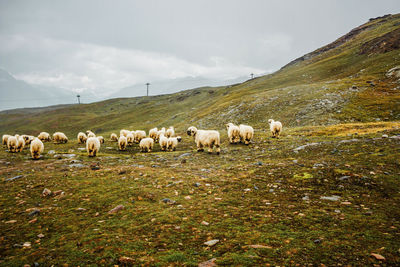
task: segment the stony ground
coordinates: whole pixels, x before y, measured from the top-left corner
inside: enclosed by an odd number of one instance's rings
[[[229,145],[224,135],[221,155],[194,152],[193,140],[185,135],[176,152],[160,152],[157,144],[153,153],[139,153],[137,145],[125,152],[118,151],[116,143],[107,142],[102,146],[100,156],[90,159],[74,139],[63,145],[46,143],[43,158],[36,161],[30,159],[28,150],[15,154],[8,153],[4,147],[0,152],[0,266],[13,266],[86,265],[195,265],[210,260],[207,264],[252,266],[257,265],[327,265],[370,265],[391,266],[400,265],[400,128],[391,127],[382,131],[373,131],[332,134],[310,129],[290,129],[279,139],[273,139],[263,132],[257,132],[254,142],[249,145]]]

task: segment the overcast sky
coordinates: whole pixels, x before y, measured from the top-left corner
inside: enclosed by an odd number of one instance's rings
[[[34,84],[53,86],[82,92],[88,90],[102,94],[135,84],[191,76],[200,76],[217,80],[231,79],[252,73],[261,74],[274,71],[294,59],[333,41],[370,18],[390,13],[400,13],[400,0],[342,0],[269,1],[265,0],[211,0],[193,1],[189,0],[103,1],[71,1],[30,1],[2,0],[0,4],[0,67],[18,78]]]

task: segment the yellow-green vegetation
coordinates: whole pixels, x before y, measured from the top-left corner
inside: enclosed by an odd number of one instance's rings
[[[161,152],[157,144],[154,153],[140,153],[137,145],[124,152],[118,151],[117,144],[105,141],[97,158],[89,158],[74,139],[66,144],[45,143],[45,152],[42,160],[32,161],[27,149],[20,153],[10,154],[3,149],[0,153],[1,199],[0,266],[19,266],[36,262],[42,265],[111,265],[128,263],[134,265],[146,264],[161,266],[172,264],[195,266],[200,262],[215,258],[217,264],[250,266],[262,264],[281,265],[321,265],[351,264],[369,265],[383,263],[391,267],[399,263],[400,205],[400,138],[382,138],[382,133],[391,136],[400,135],[400,129],[389,128],[381,132],[346,136],[316,136],[286,135],[279,139],[272,139],[265,132],[256,131],[254,143],[248,145],[230,145],[224,134],[221,156],[195,152],[193,139],[186,136],[176,152]],[[108,211],[121,204],[125,208],[111,215]],[[385,257],[386,261],[379,261],[370,255],[374,252]],[[294,152],[295,148],[308,143],[318,144]],[[45,188],[57,193],[43,198],[42,193]],[[218,238],[218,243],[210,248],[204,242]],[[4,180],[19,175],[23,176],[13,181]],[[30,241],[30,248],[21,247]],[[322,199],[338,196],[336,200]],[[31,214],[36,208],[40,214]]]
[[[4,146],[0,153],[0,266],[21,266],[25,264],[82,266],[89,265],[150,265],[155,266],[178,265],[195,266],[214,257],[217,264],[230,266],[281,265],[380,265],[395,266],[400,264],[400,121],[400,89],[398,77],[387,75],[388,70],[400,64],[400,54],[396,45],[400,16],[392,15],[366,23],[335,42],[291,63],[275,73],[239,84],[214,88],[206,87],[161,96],[115,99],[89,104],[18,110],[0,112],[0,134],[37,134],[42,131],[66,133],[70,141],[66,144],[45,143],[45,151],[41,160],[31,160],[28,148],[20,153],[9,153]],[[184,139],[175,152],[161,152],[157,143],[153,153],[140,153],[137,143],[126,151],[118,151],[117,144],[108,141],[110,132],[119,133],[119,129],[142,130],[173,125]],[[184,133],[191,124],[202,129],[216,129],[221,131],[221,155],[194,152],[194,141]],[[249,124],[255,128],[255,140],[249,145],[229,145],[224,125],[228,122]],[[89,159],[83,147],[76,142],[76,133],[90,129],[106,138],[97,157]],[[269,118],[282,121],[284,129],[280,139],[271,139],[267,122]],[[220,241],[209,247],[203,243],[215,239]],[[46,188],[54,192],[48,196],[41,195]],[[124,205],[120,211],[109,212],[119,205]]]

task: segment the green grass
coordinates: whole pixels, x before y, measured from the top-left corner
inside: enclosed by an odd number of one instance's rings
[[[217,264],[250,266],[259,264],[290,265],[294,263],[334,265],[338,263],[368,265],[380,262],[370,257],[370,253],[379,253],[386,258],[385,264],[392,266],[400,262],[398,251],[400,222],[399,191],[400,181],[399,140],[384,138],[372,139],[386,133],[391,136],[400,132],[389,125],[383,131],[358,134],[359,142],[340,143],[341,140],[354,138],[340,135],[297,135],[302,128],[291,129],[280,139],[272,139],[264,133],[257,131],[254,142],[249,145],[229,145],[224,133],[221,156],[194,152],[194,142],[186,136],[175,153],[161,152],[157,144],[154,153],[139,153],[137,144],[126,153],[119,152],[115,143],[106,142],[97,158],[88,158],[74,139],[63,145],[47,143],[43,160],[32,161],[27,150],[17,154],[8,153],[3,149],[0,153],[1,193],[1,257],[0,264],[5,266],[38,263],[48,265],[106,265],[119,264],[120,256],[130,257],[134,264],[166,265],[170,264],[195,266],[200,262],[216,257]],[[40,195],[44,188],[65,191],[65,197],[52,196],[45,198]],[[295,153],[292,148],[311,142],[323,142]],[[77,154],[73,159],[46,153],[54,149],[57,154],[72,153]],[[321,200],[320,196],[340,195],[340,201]],[[116,214],[110,215],[108,211],[120,204],[126,207]],[[202,244],[211,239],[220,239],[219,243],[210,248]],[[82,168],[67,167],[76,159],[86,166]],[[40,216],[28,217],[31,208],[41,209]],[[33,248],[25,249],[14,246],[30,241]],[[165,197],[175,200],[177,204],[171,205],[161,202]],[[3,179],[23,174],[21,179],[9,182]],[[176,156],[190,152],[185,162]],[[100,170],[89,169],[94,162],[100,166]],[[248,245],[263,245],[269,248],[252,248]],[[350,177],[342,182],[339,178],[346,175]],[[202,220],[208,222],[208,226],[201,224]],[[301,199],[307,194],[309,201]],[[40,233],[44,234],[43,238],[36,237]],[[349,200],[350,205],[341,204]],[[193,185],[200,182],[199,188]]]

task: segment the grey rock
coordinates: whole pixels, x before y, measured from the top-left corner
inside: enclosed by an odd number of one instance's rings
[[[48,154],[55,154],[55,150],[51,150],[46,153]]]
[[[76,157],[76,154],[63,154],[62,156],[66,158],[71,158]]]
[[[300,146],[292,150],[295,152],[297,152],[306,148],[310,146],[315,146],[321,144],[319,143],[308,143],[308,144]]]
[[[321,196],[320,199],[324,200],[337,201],[342,197],[334,195],[332,196]]]
[[[209,240],[211,241],[204,242],[204,244],[210,247],[213,246],[219,242],[219,240],[217,239],[213,239],[215,240]]]
[[[196,187],[200,187],[201,185],[201,184],[197,182],[193,185]]]
[[[86,167],[86,165],[78,163],[74,163],[76,164],[72,164],[68,165],[68,167],[73,168],[81,168]]]
[[[180,159],[184,157],[190,156],[193,154],[189,153],[183,153],[185,154],[181,154],[178,158]]]
[[[27,215],[30,217],[34,217],[32,216],[39,215],[40,214],[40,210],[38,209],[36,209],[32,211]]]
[[[174,204],[177,202],[168,198],[165,198],[161,200],[163,203],[170,204]]]
[[[338,179],[338,180],[343,181],[347,180],[351,177],[349,176],[343,176],[339,178]]]
[[[23,177],[23,175],[20,175],[10,178],[5,179],[5,181],[12,181]]]

